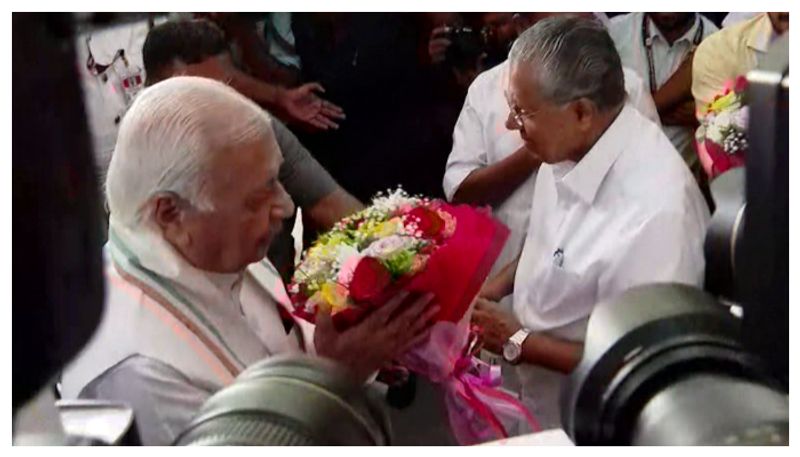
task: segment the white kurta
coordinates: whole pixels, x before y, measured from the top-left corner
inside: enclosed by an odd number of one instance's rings
[[[523,326],[535,332],[547,332],[559,337],[579,342],[583,341],[589,315],[598,303],[612,300],[630,287],[651,282],[677,282],[701,286],[704,275],[703,245],[709,218],[708,208],[690,172],[660,128],[627,104],[613,123],[581,161],[541,166],[534,191],[530,224],[515,280],[513,310]],[[546,428],[560,425],[558,406],[560,375],[540,368],[521,365],[519,372],[523,383],[523,393]]]
[[[133,408],[143,444],[169,445],[210,395],[231,382],[241,369],[266,357],[281,353],[302,351],[298,331],[308,338],[310,327],[300,323],[287,335],[276,306],[289,306],[279,277],[261,264],[252,265],[245,274],[217,274],[201,271],[191,266],[165,241],[155,234],[133,232],[117,226],[112,219],[112,228],[119,239],[124,241],[125,250],[108,245],[105,256],[107,285],[106,308],[100,326],[90,342],[62,374],[62,388],[65,398],[94,398],[123,401]],[[162,290],[172,290],[183,299],[172,303],[201,328],[206,340],[195,333],[185,323],[168,312],[143,288],[116,268],[123,250],[129,251],[143,269],[155,274],[159,280],[144,286],[163,284]],[[218,346],[219,352],[209,349],[213,345]],[[117,254],[113,260],[109,254]]]

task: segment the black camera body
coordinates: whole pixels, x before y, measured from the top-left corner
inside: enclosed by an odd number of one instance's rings
[[[459,70],[466,70],[474,68],[478,65],[486,55],[487,44],[485,35],[480,31],[467,26],[445,26],[443,30],[435,35],[434,38],[447,38],[451,42],[446,51],[444,63]]]

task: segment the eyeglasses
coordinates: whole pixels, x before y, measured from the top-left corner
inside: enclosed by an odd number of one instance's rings
[[[531,112],[525,111],[517,106],[511,99],[509,92],[505,89],[505,97],[509,107],[512,118],[513,118],[517,128],[524,128],[524,120],[527,118],[532,118],[542,110],[530,111]]]

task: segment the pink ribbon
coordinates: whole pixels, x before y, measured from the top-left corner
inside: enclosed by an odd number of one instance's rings
[[[469,318],[464,318],[459,323],[439,322],[434,325],[427,341],[406,353],[399,361],[411,370],[427,378],[433,383],[441,384],[445,391],[445,404],[453,435],[460,444],[469,445],[508,437],[508,432],[498,416],[527,421],[532,431],[537,431],[541,429],[535,418],[515,397],[497,389],[502,384],[501,367],[488,364],[471,355],[474,348],[469,330]]]
[[[522,403],[512,396],[496,388],[501,384],[500,366],[491,366],[474,357],[465,356],[457,360],[451,376],[452,382],[459,397],[485,420],[498,438],[508,438],[508,432],[490,406],[478,396],[478,393],[495,400],[509,405],[519,412],[534,432],[542,430],[538,422]],[[472,436],[479,436],[480,432],[473,427],[471,422],[467,420]],[[471,370],[477,370],[479,374],[473,374]]]

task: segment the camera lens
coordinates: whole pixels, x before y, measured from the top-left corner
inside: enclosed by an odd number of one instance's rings
[[[328,360],[303,356],[283,356],[268,359],[248,368],[233,383],[210,398],[190,425],[176,440],[176,445],[390,445],[390,425],[378,395],[353,382],[343,368]]]

